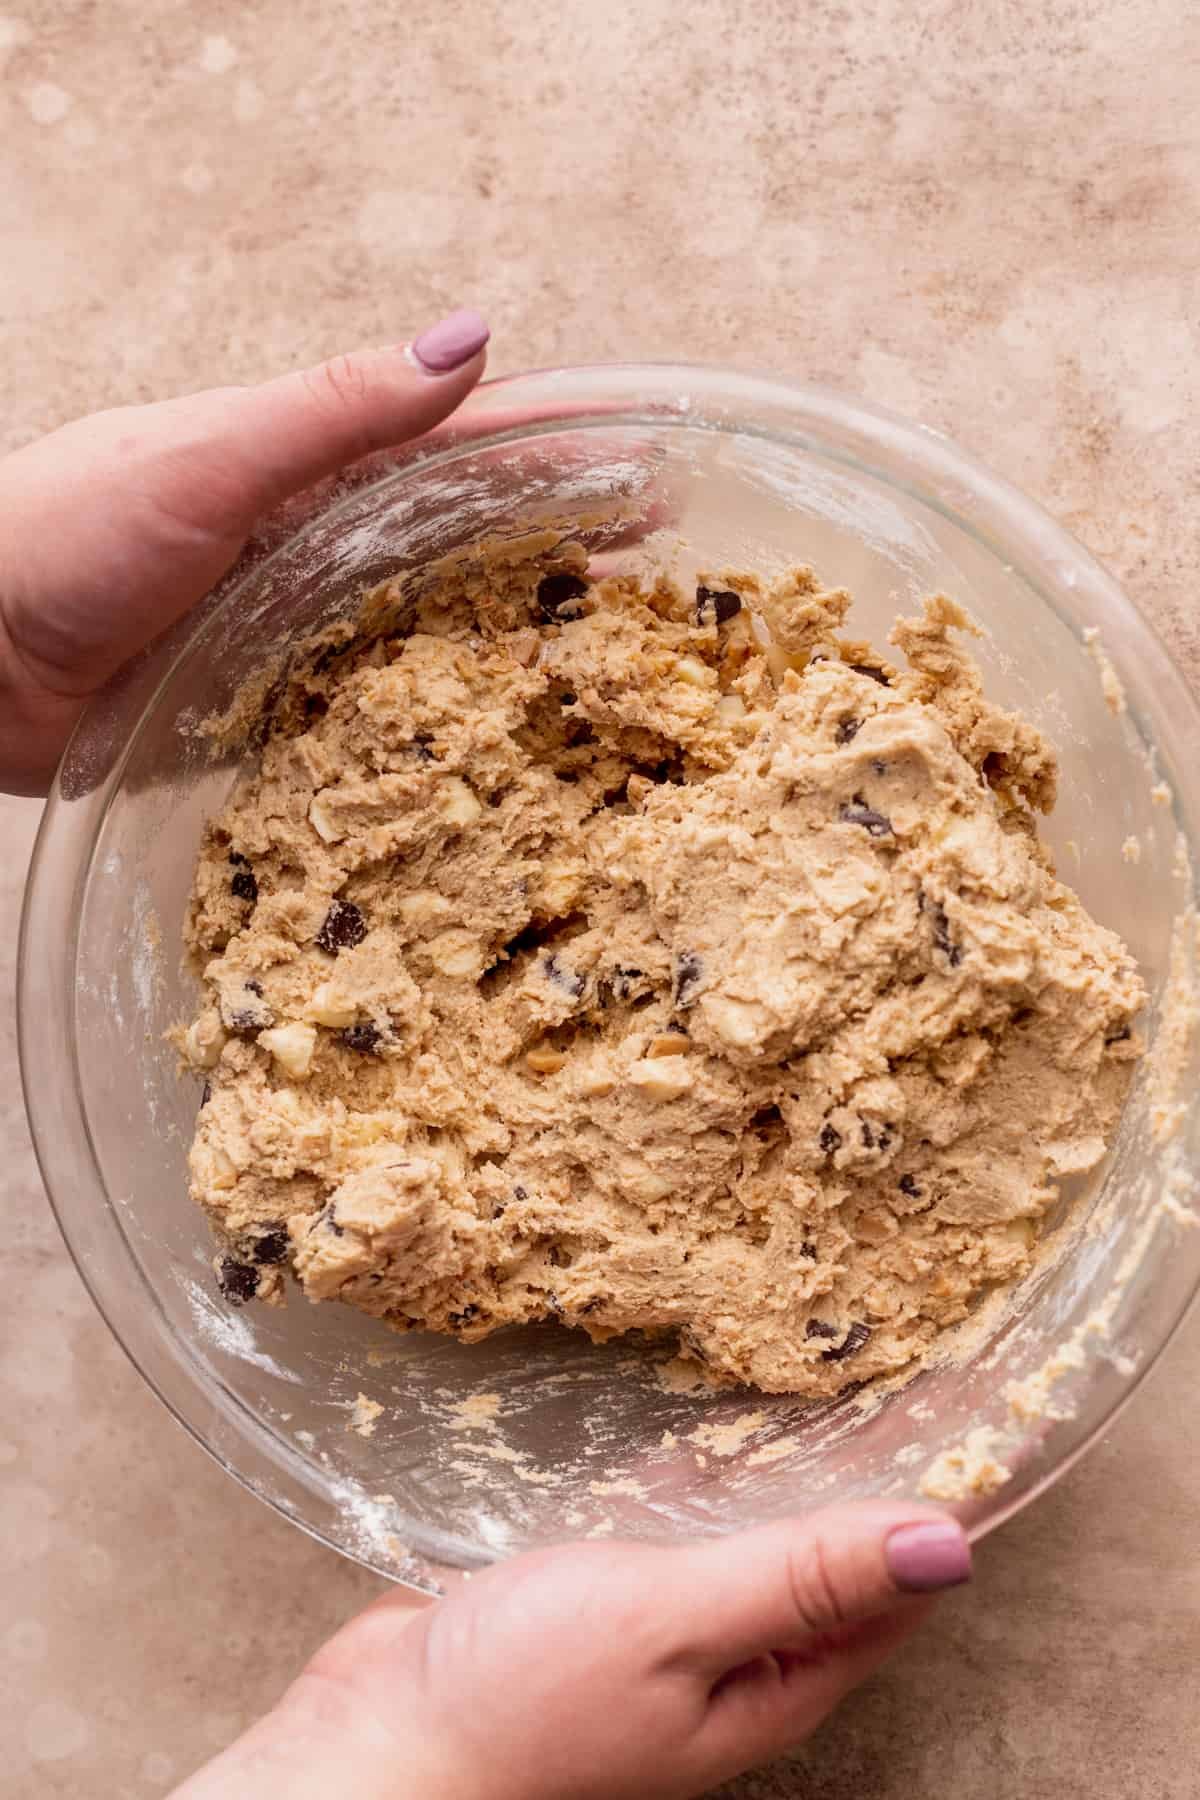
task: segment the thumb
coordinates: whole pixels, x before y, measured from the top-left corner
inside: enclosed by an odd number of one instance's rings
[[[810,1731],[840,1699],[875,1669],[925,1618],[930,1593],[968,1580],[972,1565],[964,1529],[951,1517],[931,1509],[880,1502],[836,1507],[724,1541],[710,1542],[681,1553],[688,1564],[674,1590],[690,1617],[678,1621],[688,1648],[679,1660],[710,1680],[712,1700],[702,1733],[704,1752],[716,1767],[778,1754]]]
[[[355,351],[251,387],[221,392],[229,438],[244,445],[246,486],[241,489],[242,507],[252,515],[266,510],[306,486],[369,453],[423,435],[455,410],[483,373],[489,328],[479,313],[466,309],[451,314],[407,345]]]

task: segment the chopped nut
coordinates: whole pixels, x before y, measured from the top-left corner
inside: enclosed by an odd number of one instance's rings
[[[223,1191],[231,1189],[236,1185],[237,1177],[236,1166],[226,1152],[218,1145],[213,1147],[210,1154],[210,1165],[206,1185],[211,1189]]]
[[[257,1041],[260,1046],[267,1050],[284,1071],[294,1079],[302,1079],[308,1075],[317,1038],[316,1028],[311,1025],[295,1022],[260,1032]]]
[[[337,995],[332,982],[326,981],[317,987],[306,1010],[306,1017],[317,1024],[334,1029],[340,1029],[353,1023],[356,1016],[356,1008],[353,1003]]]
[[[553,918],[562,917],[572,911],[583,890],[583,871],[575,861],[551,860],[544,865],[537,889],[530,896],[537,911]]]
[[[674,673],[679,680],[696,687],[704,687],[710,684],[714,674],[705,663],[695,657],[685,656],[676,663]]]
[[[404,897],[398,902],[397,911],[404,923],[410,926],[423,926],[451,911],[450,902],[433,890],[422,889]]]
[[[527,1052],[524,1059],[529,1069],[534,1073],[546,1075],[559,1072],[565,1065],[567,1060],[565,1053],[558,1051],[547,1045],[541,1045],[533,1048]]]
[[[633,1064],[629,1072],[629,1080],[651,1099],[670,1100],[680,1097],[691,1088],[693,1081],[693,1069],[690,1062],[676,1055],[647,1057]]]
[[[472,933],[462,928],[451,928],[431,940],[426,948],[434,965],[441,973],[455,978],[474,977],[480,973],[484,959],[481,941]]]
[[[605,1064],[584,1066],[579,1076],[578,1085],[581,1094],[590,1098],[602,1098],[611,1093],[616,1085],[616,1079],[611,1069]]]
[[[465,827],[473,823],[481,816],[483,809],[480,802],[465,781],[455,776],[448,776],[439,785],[435,795],[435,806],[444,819],[450,824]]]
[[[691,1041],[685,1034],[670,1032],[655,1037],[647,1048],[646,1055],[650,1057],[670,1056],[686,1054],[691,1048]]]
[[[184,1052],[189,1062],[195,1067],[205,1069],[214,1067],[227,1040],[227,1034],[215,1009],[209,1007],[188,1027],[184,1039]]]
[[[344,828],[335,820],[324,793],[317,793],[309,804],[308,814],[309,820],[318,836],[326,843],[333,843],[341,840],[345,835]]]

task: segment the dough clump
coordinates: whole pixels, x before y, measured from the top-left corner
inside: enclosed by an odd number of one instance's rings
[[[465,557],[414,601],[387,587],[370,597],[368,632],[330,627],[275,704],[258,767],[205,832],[186,932],[205,998],[180,1045],[208,1083],[191,1153],[192,1188],[222,1242],[217,1277],[229,1300],[282,1300],[289,1268],[310,1300],[340,1299],[401,1329],[433,1329],[472,1341],[513,1322],[553,1318],[602,1339],[634,1330],[664,1338],[715,1381],[821,1396],[912,1364],[987,1291],[1026,1272],[1060,1181],[1101,1159],[1139,1049],[1131,1024],[1145,996],[1131,955],[1055,876],[1034,820],[1055,801],[1055,757],[1036,729],[985,699],[956,605],[937,596],[890,634],[907,670],[840,634],[850,599],[800,567],[774,583],[729,571],[686,593],[670,580],[591,579],[575,545],[526,558]]]

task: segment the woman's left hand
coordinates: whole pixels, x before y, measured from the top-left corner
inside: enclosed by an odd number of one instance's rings
[[[361,456],[426,433],[455,409],[483,375],[488,328],[478,314],[463,310],[395,349],[361,351],[254,386],[221,388],[152,405],[114,409],[67,425],[0,461],[0,790],[45,793],[72,729],[86,703],[121,666],[203,597],[236,560],[256,519],[293,493]]]

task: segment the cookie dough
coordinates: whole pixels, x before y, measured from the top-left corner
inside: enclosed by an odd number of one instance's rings
[[[602,1339],[634,1330],[664,1338],[716,1380],[821,1396],[913,1363],[986,1292],[1026,1271],[1060,1180],[1100,1160],[1139,1049],[1132,1022],[1145,996],[1131,955],[1055,877],[1034,820],[1054,803],[1055,757],[1031,724],[987,702],[956,605],[938,596],[891,632],[907,670],[840,634],[850,599],[799,568],[772,584],[729,571],[692,589],[588,577],[582,551],[561,544],[536,556],[466,557],[415,600],[387,587],[372,596],[367,633],[331,627],[276,702],[258,768],[206,831],[186,930],[205,1000],[180,1042],[207,1080],[191,1155],[192,1187],[221,1239],[217,1278],[230,1301],[282,1299],[289,1269],[310,1300],[340,1299],[391,1324],[479,1339],[508,1323],[553,1318]]]

